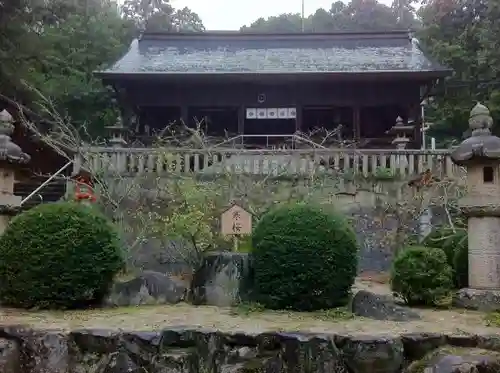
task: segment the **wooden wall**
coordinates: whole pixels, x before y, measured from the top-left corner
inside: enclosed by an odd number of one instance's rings
[[[375,80],[368,82],[359,82],[301,83],[297,82],[273,84],[237,83],[201,83],[181,84],[128,82],[124,86],[128,100],[138,106],[206,106],[210,107],[225,106],[267,107],[310,106],[372,106],[398,104],[404,106],[418,105],[420,100],[420,86],[423,82],[413,81],[380,81]],[[266,98],[265,102],[259,103],[258,96],[265,93]]]

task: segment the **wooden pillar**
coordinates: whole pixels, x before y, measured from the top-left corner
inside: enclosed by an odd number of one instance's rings
[[[182,124],[186,126],[189,126],[189,108],[187,105],[183,104],[181,107],[181,118],[180,116],[181,124]]]
[[[238,109],[238,125],[237,123],[238,131],[238,135],[244,135],[244,127],[246,115],[246,111],[244,106],[240,106]],[[240,144],[243,145],[244,143],[244,137],[241,137],[241,141]]]
[[[126,90],[118,86],[113,86],[114,94],[112,99],[113,105],[117,106],[119,111],[125,127],[132,130],[132,125],[135,118],[135,123],[136,127],[134,129],[138,134],[140,130],[139,125],[140,114],[136,107],[126,94]],[[134,108],[136,109],[134,112]]]
[[[357,105],[353,107],[353,139],[357,142],[360,138],[360,125],[361,127],[360,120],[360,114],[361,108]]]
[[[419,150],[422,146],[422,138],[423,134],[422,130],[424,125],[423,120],[421,113],[421,106],[419,105],[415,105],[412,112],[412,116],[415,120],[415,128],[414,132],[415,136],[415,148]]]
[[[303,118],[303,106],[300,104],[296,106],[296,129],[295,127],[296,132],[301,131],[302,131],[303,123],[302,124]]]

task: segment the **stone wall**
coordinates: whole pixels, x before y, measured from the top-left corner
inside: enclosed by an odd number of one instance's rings
[[[0,372],[7,373],[210,373],[401,373],[411,363],[421,359],[430,352],[443,346],[453,346],[500,351],[500,339],[496,336],[461,336],[434,334],[409,334],[395,337],[365,336],[360,337],[339,335],[271,332],[257,335],[248,335],[235,332],[231,334],[210,330],[180,328],[163,330],[159,332],[119,332],[108,330],[79,330],[68,333],[25,329],[21,327],[0,327]]]
[[[243,178],[237,181],[224,179],[208,181],[219,183],[222,200],[250,200],[251,206],[260,206],[263,210],[277,202],[289,199],[302,200],[306,198],[312,202],[330,206],[342,212],[351,219],[360,243],[360,271],[386,271],[390,268],[395,248],[395,236],[402,219],[393,212],[397,208],[411,210],[417,202],[414,201],[426,194],[425,198],[430,201],[433,213],[433,226],[441,223],[445,215],[439,205],[443,203],[434,197],[438,196],[443,192],[438,188],[431,188],[423,193],[408,185],[408,180],[385,180],[381,181],[364,179],[348,180],[330,178],[309,180],[268,180],[264,186],[251,188],[258,180]],[[131,252],[131,261],[134,267],[162,272],[181,272],[187,269],[176,255],[182,243],[150,237],[146,237]],[[146,180],[140,181],[142,189],[148,192],[140,192],[137,187],[130,188],[126,183],[138,183],[138,181],[122,179],[119,186],[115,186],[115,194],[122,190],[133,190],[143,196],[139,198],[124,198],[121,203],[133,210],[133,204],[151,191],[158,190],[157,185],[166,181]],[[405,234],[417,235],[419,231],[419,215],[410,215],[410,221],[405,223]],[[128,221],[131,227],[127,235],[129,243],[134,242],[137,236],[136,232],[141,231],[144,221]],[[457,192],[448,190],[447,195],[453,197]],[[153,193],[150,198],[154,198]]]

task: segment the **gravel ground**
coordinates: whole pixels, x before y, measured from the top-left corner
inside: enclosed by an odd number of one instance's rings
[[[423,320],[408,322],[386,322],[356,317],[349,319],[325,319],[308,313],[288,312],[256,312],[245,315],[237,315],[229,309],[206,306],[194,306],[186,304],[176,305],[131,307],[125,308],[62,312],[41,311],[33,312],[8,309],[0,309],[0,325],[23,325],[37,328],[67,330],[82,328],[100,328],[122,330],[156,330],[176,326],[215,328],[224,331],[239,331],[253,333],[268,331],[295,331],[326,333],[351,334],[388,335],[409,332],[435,332],[469,334],[500,334],[500,328],[486,326],[483,313],[469,311],[447,310],[420,310]],[[363,288],[377,293],[386,294],[390,293],[389,287],[378,279],[368,277],[363,280],[358,280],[354,289]]]

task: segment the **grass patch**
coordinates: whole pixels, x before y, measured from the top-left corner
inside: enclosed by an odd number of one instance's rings
[[[453,294],[451,293],[448,294],[448,295],[440,299],[436,302],[436,308],[441,309],[451,309],[452,307]]]
[[[265,307],[258,303],[239,303],[239,304],[233,307],[232,308],[230,314],[238,316],[249,316],[253,314],[258,313],[264,312],[266,311]]]
[[[455,310],[460,313],[464,310],[459,308],[455,309],[452,304],[452,294],[450,294],[437,300],[436,300],[435,304],[431,305],[413,305],[409,308],[416,310],[434,310],[438,311],[443,310],[441,311],[448,310]],[[396,302],[398,305],[408,307],[406,303],[398,298],[397,297],[397,293],[392,294],[397,298]]]
[[[313,317],[325,321],[340,321],[347,320],[351,319],[355,317],[347,308],[341,307],[330,309],[325,310],[317,311],[313,313]]]
[[[256,315],[256,314],[273,315],[279,314],[288,316],[295,319],[315,319],[323,321],[339,321],[348,320],[354,318],[353,314],[343,307],[336,308],[311,312],[298,312],[286,310],[269,310],[260,304],[258,303],[241,303],[231,309],[231,315],[249,317]]]
[[[484,319],[485,319],[486,326],[493,327],[500,327],[500,312],[496,311],[497,312],[491,312],[485,315]]]

